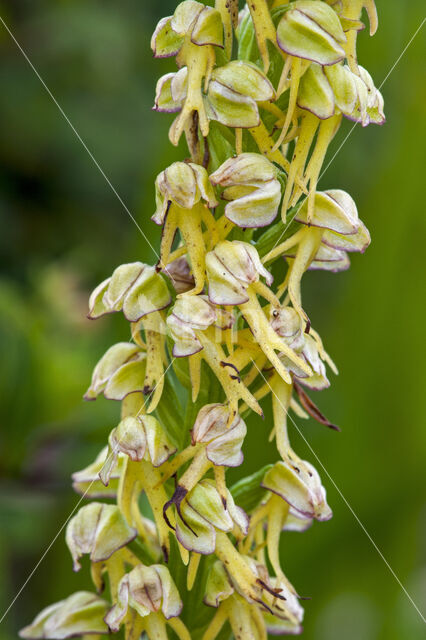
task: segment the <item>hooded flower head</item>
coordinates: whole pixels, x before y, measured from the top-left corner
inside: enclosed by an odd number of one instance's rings
[[[273,310],[271,317],[271,325],[278,335],[282,337],[290,348],[294,349],[305,361],[310,367],[312,372],[310,376],[302,370],[289,358],[283,354],[280,357],[285,365],[302,384],[312,389],[321,390],[329,387],[330,384],[326,374],[326,369],[317,341],[310,335],[305,332],[302,321],[296,310],[291,307],[287,306],[277,310]]]
[[[78,571],[81,567],[79,560],[83,554],[89,554],[91,561],[95,563],[107,560],[113,553],[133,540],[137,536],[137,531],[128,525],[118,506],[94,502],[85,506],[69,521],[66,531],[66,541],[73,558],[74,570]]]
[[[203,199],[209,207],[214,208],[218,204],[206,170],[201,166],[194,163],[176,162],[158,175],[156,182],[156,200],[157,210],[151,219],[159,225],[163,224],[169,207],[171,203],[185,209],[191,209]]]
[[[84,397],[87,400],[95,400],[99,394],[103,393],[106,398],[116,400],[123,400],[127,395],[137,392],[143,392],[145,375],[146,355],[138,345],[122,342],[114,345],[106,352],[96,366],[93,372],[91,384]]]
[[[195,283],[193,294],[199,293],[203,290],[205,273],[205,246],[202,228],[202,223],[211,229],[213,218],[211,212],[203,203],[213,208],[218,205],[206,170],[200,165],[193,163],[176,162],[158,176],[156,182],[156,212],[152,218],[154,222],[163,226],[160,254],[160,267],[167,272],[167,268],[174,239],[178,228],[188,254]]]
[[[215,120],[228,127],[250,128],[259,126],[260,122],[258,103],[274,100],[275,94],[273,86],[262,71],[255,65],[249,62],[235,60],[221,67],[217,67],[212,74],[205,103],[208,116],[211,120]]]
[[[243,510],[236,506],[230,492],[226,490],[226,496],[224,500],[211,480],[206,479],[199,482],[186,496],[181,503],[176,525],[176,535],[178,540],[186,549],[202,554],[210,554],[214,552],[216,540],[216,531],[232,532],[234,528],[244,535],[248,532],[248,518]]]
[[[243,455],[241,448],[247,431],[247,427],[241,417],[238,414],[229,426],[229,407],[222,404],[210,404],[203,407],[198,414],[191,433],[193,445],[200,443],[205,444],[206,456],[214,465],[231,467],[238,466],[243,462]]]
[[[222,195],[223,199],[228,201],[225,208],[225,216],[235,224],[244,228],[268,226],[275,218],[277,214],[281,197],[281,185],[277,178],[278,171],[274,164],[262,155],[253,153],[242,153],[236,157],[228,159],[209,177],[212,183],[224,188]]]
[[[161,612],[166,620],[179,616],[182,609],[182,603],[179,593],[167,567],[163,565],[154,564],[148,567],[142,564],[137,566],[122,578],[119,584],[117,602],[104,619],[113,633],[118,631],[128,611],[129,607],[135,610],[139,616],[143,618]]]
[[[108,610],[108,603],[96,595],[89,592],[82,591],[74,594],[65,599],[46,608],[36,617],[32,624],[26,627],[19,632],[21,638],[36,640],[50,639],[61,640],[74,637],[79,637],[100,634],[105,635],[110,632],[103,618]]]
[[[111,433],[109,437],[109,455],[100,473],[101,481],[108,486],[111,473],[120,454],[126,455],[133,461],[149,460],[154,467],[160,467],[172,454],[176,453],[176,448],[170,441],[158,420],[154,416],[141,414],[137,416],[126,416]]]
[[[273,87],[263,72],[255,65],[249,62],[235,60],[223,66],[217,68],[212,72],[207,94],[203,96],[203,102],[207,117],[229,127],[247,128],[256,127],[260,124],[259,103],[273,100],[275,96]],[[156,90],[155,104],[154,109],[160,112],[176,113],[180,111],[185,103],[188,91],[188,67],[184,67],[177,72],[168,74],[159,79]]]
[[[115,270],[112,276],[100,284],[93,292],[89,301],[89,318],[94,319],[106,314],[122,310],[127,320],[131,322],[136,322],[144,316],[167,307],[172,300],[166,284],[161,274],[157,273],[154,267],[138,262],[122,265]]]
[[[309,224],[324,230],[321,237],[321,242],[328,247],[336,250],[363,253],[370,243],[370,236],[368,230],[358,216],[358,212],[354,201],[348,193],[338,189],[315,193],[315,199],[314,214]],[[306,200],[296,215],[295,219],[302,224],[308,224],[308,204]]]
[[[283,498],[292,508],[295,513],[300,517],[309,519],[313,518],[320,521],[329,520],[332,516],[332,512],[326,501],[326,492],[322,484],[318,473],[312,465],[291,453],[286,460],[277,462],[272,468],[267,471],[262,482],[262,486]]]
[[[183,296],[177,300],[170,314],[167,319],[167,325],[174,341],[173,354],[176,357],[188,356],[198,352],[203,348],[197,336],[196,331],[203,331],[216,322],[216,309],[202,296],[192,296],[189,298]]]
[[[299,107],[309,111],[321,119],[327,119],[340,112],[352,121],[360,122],[364,127],[371,123],[383,124],[385,117],[383,111],[383,99],[379,90],[375,87],[371,77],[365,69],[359,67],[359,75],[352,72],[349,67],[338,64],[324,67],[316,63],[312,63],[300,80],[297,102]]]
[[[263,266],[255,247],[245,242],[225,240],[216,245],[215,249],[206,255],[206,266],[209,285],[209,299],[216,305],[233,305],[242,304],[248,301],[247,289],[250,285],[259,281],[259,277],[264,276],[268,284],[272,284],[272,276]]]

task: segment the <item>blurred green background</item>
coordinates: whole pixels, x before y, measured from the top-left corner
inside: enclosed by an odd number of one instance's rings
[[[122,262],[154,260],[154,255],[0,23],[0,221],[1,225],[0,334],[0,412],[2,425],[0,439],[0,618],[78,500],[70,486],[70,474],[93,459],[116,421],[118,406],[102,401],[86,405],[81,400],[95,362],[113,341],[128,338],[126,323],[117,316],[93,323],[85,319],[88,292]],[[327,415],[343,429],[339,435],[311,422],[298,424],[335,482],[420,608],[426,609],[425,374],[425,197],[425,27],[408,49],[383,86],[388,124],[363,130],[358,125],[324,176],[321,186],[347,189],[354,197],[374,240],[366,255],[353,257],[351,271],[338,275],[313,272],[304,279],[306,307],[341,371],[330,390],[315,398]],[[173,61],[153,61],[148,41],[159,17],[173,13],[174,0],[16,0],[0,3],[1,14],[154,246],[158,243],[158,230],[149,219],[153,211],[153,182],[157,173],[182,154],[166,140],[171,117],[151,112],[156,78],[175,67]],[[422,620],[325,473],[320,469],[335,518],[302,534],[286,534],[282,549],[284,567],[301,593],[313,599],[306,602],[305,640],[414,640],[425,637]],[[62,532],[0,626],[0,640],[8,640],[43,607],[89,584],[86,570],[75,576]],[[380,85],[425,16],[423,0],[377,0],[381,27],[373,39],[364,31],[359,38],[359,57]],[[253,420],[245,447],[247,472],[275,459],[274,448],[266,444],[269,425]],[[319,466],[296,431],[291,436],[297,452]],[[335,151],[352,126],[346,122],[332,146]]]

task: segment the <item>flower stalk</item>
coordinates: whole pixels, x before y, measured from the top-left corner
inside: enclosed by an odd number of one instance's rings
[[[19,634],[24,638],[67,638],[123,633],[126,640],[168,640],[213,640],[218,637],[264,640],[270,635],[301,634],[304,614],[298,592],[285,573],[279,542],[290,531],[302,531],[333,516],[318,471],[293,451],[287,427],[293,414],[336,430],[308,394],[329,387],[329,370],[338,373],[307,313],[301,287],[308,270],[342,271],[348,268],[350,252],[364,253],[371,239],[351,196],[340,189],[317,190],[327,151],[344,118],[366,125],[384,123],[383,98],[357,57],[356,46],[365,8],[373,35],[378,24],[373,0],[297,0],[290,2],[271,0],[216,0],[211,7],[195,0],[185,0],[155,28],[151,44],[155,57],[174,57],[178,68],[158,80],[153,109],[174,115],[168,138],[176,146],[184,134],[189,154],[161,172],[156,181],[154,222],[163,229],[157,265],[134,262],[121,265],[89,296],[89,319],[122,312],[129,325],[129,337],[110,347],[95,367],[85,400],[103,397],[122,403],[121,417],[95,461],[73,475],[73,488],[89,500],[67,524],[66,539],[76,572],[88,558],[95,593],[79,592],[45,609]],[[262,416],[269,402],[272,407],[270,438],[276,442],[277,458],[267,467],[229,487],[227,469],[244,465],[244,440],[248,429],[257,427],[259,447],[265,436],[260,427],[245,423],[252,413]]]

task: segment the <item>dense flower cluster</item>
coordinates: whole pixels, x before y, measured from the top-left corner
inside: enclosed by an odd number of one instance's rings
[[[88,555],[96,594],[81,591],[45,609],[20,635],[24,638],[64,638],[114,633],[123,628],[126,640],[167,639],[169,627],[180,640],[213,640],[228,627],[226,638],[265,640],[268,634],[300,634],[303,614],[300,598],[281,566],[279,546],[282,531],[303,531],[315,521],[327,521],[332,515],[319,475],[310,462],[300,459],[291,446],[286,425],[289,411],[334,428],[304,390],[328,388],[328,369],[337,372],[304,308],[300,284],[307,269],[339,271],[349,268],[349,252],[363,252],[371,241],[351,196],[338,188],[320,192],[317,187],[326,152],[344,116],[363,125],[384,122],[383,99],[366,70],[357,62],[356,43],[365,8],[373,34],[378,23],[373,0],[248,0],[241,11],[237,0],[216,0],[214,8],[193,0],[185,0],[156,27],[151,44],[155,57],[176,57],[177,69],[158,80],[154,109],[176,115],[168,136],[175,146],[184,135],[190,157],[163,170],[156,180],[156,208],[151,220],[163,228],[159,260],[153,267],[139,262],[121,265],[90,296],[89,318],[122,311],[130,326],[130,341],[112,345],[97,364],[85,399],[106,398],[122,402],[121,420],[109,435],[108,445],[91,465],[73,475],[73,486],[81,495],[97,500],[81,508],[68,524],[66,539],[77,572],[83,555]],[[226,469],[242,465],[247,417],[251,411],[261,415],[268,397],[272,403],[271,439],[275,439],[280,460],[229,487],[226,481]]]

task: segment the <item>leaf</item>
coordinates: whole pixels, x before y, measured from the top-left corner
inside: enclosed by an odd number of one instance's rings
[[[240,480],[231,487],[230,491],[236,503],[240,507],[249,514],[259,503],[267,491],[260,485],[266,472],[274,466],[272,464],[268,464],[255,473]]]

